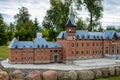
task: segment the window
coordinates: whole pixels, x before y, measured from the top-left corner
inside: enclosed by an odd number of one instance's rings
[[[48,48],[48,45],[46,45],[46,48]]]
[[[90,52],[87,50],[86,53],[87,54]]]
[[[57,52],[57,50],[54,50],[54,52]]]
[[[82,54],[84,54],[84,51],[81,51]]]
[[[88,40],[90,38],[89,34],[88,36]]]
[[[76,55],[77,54],[80,52],[76,51]]]
[[[82,47],[84,47],[84,43],[82,43]]]
[[[83,34],[82,39],[84,39],[84,35]]]
[[[96,43],[96,46],[98,46],[98,43]]]
[[[40,48],[40,45],[38,45],[37,48]]]
[[[87,46],[89,46],[89,43],[87,43]]]
[[[117,53],[119,53],[119,47],[117,47]]]
[[[27,52],[32,53],[33,53],[33,50],[31,50]]]
[[[25,44],[23,47],[24,48],[26,48]]]
[[[94,42],[93,45],[94,47]]]
[[[23,49],[22,53],[26,53],[25,49],[24,51]]]
[[[52,52],[52,50],[49,51]]]
[[[79,35],[77,35],[77,39],[79,39]]]
[[[15,48],[16,49],[19,47],[16,45]]]
[[[74,43],[72,43],[72,47],[74,47]]]
[[[61,52],[61,50],[58,51]]]
[[[95,53],[94,49],[93,51],[93,55]]]
[[[112,54],[114,54],[114,46],[112,46]]]
[[[43,48],[44,48],[44,45],[40,46]]]
[[[108,54],[108,47],[106,47],[106,54]]]

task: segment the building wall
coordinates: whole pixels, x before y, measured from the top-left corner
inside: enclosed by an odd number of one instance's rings
[[[63,53],[62,48],[19,48],[15,49],[9,49],[9,62],[14,63],[47,63],[54,62],[54,56],[57,55],[58,57],[58,62],[62,62],[63,58],[63,54],[61,53]]]
[[[107,40],[99,39],[95,39],[89,40],[91,39],[66,39],[68,40],[64,39],[57,39],[57,43],[58,41],[61,45],[61,48],[56,47],[52,48],[20,48],[12,49],[14,48],[9,49],[9,62],[14,63],[51,63],[56,61],[59,62],[66,62],[66,60],[82,59],[95,58],[103,57],[107,54],[112,55],[116,55],[120,54],[120,39],[117,39],[116,35],[115,37],[114,35],[113,39],[105,39]],[[55,56],[57,56],[57,59],[55,59]]]

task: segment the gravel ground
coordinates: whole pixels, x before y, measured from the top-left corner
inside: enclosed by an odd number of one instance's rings
[[[89,59],[87,60],[79,60],[73,61],[73,64],[72,65],[59,63],[45,64],[36,64],[38,65],[34,64],[12,64],[8,63],[8,60],[1,61],[2,66],[6,68],[10,68],[23,69],[27,68],[28,69],[46,69],[61,70],[85,70],[98,68],[111,67],[116,66],[120,66],[120,60],[105,59]]]

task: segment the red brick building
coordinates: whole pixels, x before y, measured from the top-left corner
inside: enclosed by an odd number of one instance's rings
[[[66,27],[66,31],[62,31],[57,37],[56,40],[58,41],[54,42],[48,42],[43,38],[42,37],[40,33],[38,33],[36,39],[35,37],[34,41],[29,42],[25,41],[19,41],[15,38],[12,40],[9,46],[9,62],[12,63],[47,63],[60,62],[64,62],[64,63],[78,59],[86,59],[95,58],[99,58],[107,56],[111,56],[116,58],[120,58],[120,33],[117,32],[112,30],[109,30],[101,32],[89,32],[85,30],[76,30],[76,26],[73,13],[71,8],[68,20],[65,27]]]

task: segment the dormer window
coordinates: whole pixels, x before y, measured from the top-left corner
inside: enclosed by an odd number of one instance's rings
[[[103,39],[102,35],[101,38],[102,39]]]
[[[46,45],[46,48],[48,48],[48,45]]]
[[[88,36],[88,40],[90,38],[89,34]]]
[[[24,48],[26,48],[25,44],[23,47]]]
[[[109,36],[108,35],[107,40],[109,40]]]
[[[96,39],[94,34],[93,38]]]
[[[40,46],[43,48],[44,48],[44,45]]]
[[[97,36],[97,39],[99,39],[99,36]]]
[[[83,34],[82,39],[84,39],[84,35]]]
[[[40,45],[38,45],[37,48],[40,48]]]
[[[19,47],[16,45],[15,48],[16,49]]]
[[[77,39],[79,39],[79,35],[77,35]]]

